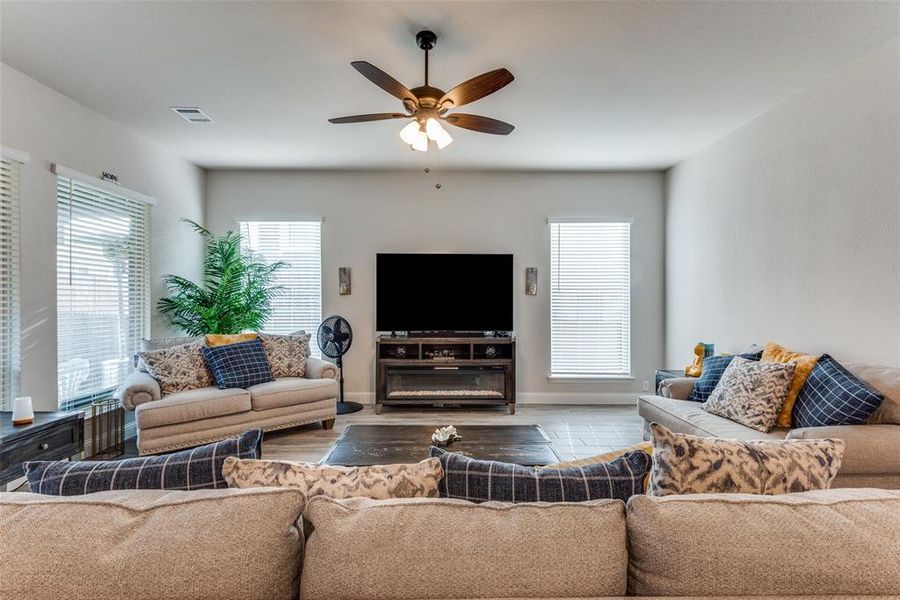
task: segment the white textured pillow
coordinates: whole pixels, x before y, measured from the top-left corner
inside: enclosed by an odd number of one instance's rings
[[[727,367],[715,388],[704,405],[704,409],[709,413],[721,416],[762,432],[769,432],[774,426],[789,391],[795,369],[795,363],[767,363],[748,360],[736,355]]]
[[[332,466],[282,461],[239,459],[230,456],[224,462],[222,474],[229,486],[236,488],[281,487],[300,489],[306,497],[325,496],[336,499],[359,497],[375,499],[434,497],[438,496],[438,484],[443,474],[439,459],[433,458],[416,463],[357,467]]]

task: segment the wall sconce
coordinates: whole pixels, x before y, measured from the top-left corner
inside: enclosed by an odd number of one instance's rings
[[[351,294],[351,271],[350,267],[339,267],[339,294],[343,296]]]
[[[538,270],[534,267],[526,267],[525,284],[525,291],[526,295],[533,296],[537,296],[537,280]]]

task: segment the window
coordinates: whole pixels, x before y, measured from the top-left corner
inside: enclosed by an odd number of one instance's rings
[[[18,394],[19,350],[19,219],[19,180],[20,162],[4,157],[0,161],[0,409],[8,410],[12,397]]]
[[[551,377],[630,377],[630,222],[551,222]]]
[[[244,243],[249,250],[260,255],[267,262],[284,261],[288,265],[276,274],[276,282],[284,290],[272,303],[272,313],[264,328],[267,332],[282,334],[303,330],[314,336],[321,321],[322,314],[321,235],[321,220],[305,220],[301,221],[258,221],[242,222],[240,226]],[[314,355],[319,356],[316,343],[311,339],[310,348]]]
[[[132,360],[148,330],[149,312],[148,285],[150,206],[139,194],[117,189],[103,182],[88,183],[92,178],[80,176],[76,179],[60,173],[64,169],[56,166],[58,211],[57,234],[57,320],[58,344],[58,397],[60,408],[71,409],[112,393],[131,369]]]

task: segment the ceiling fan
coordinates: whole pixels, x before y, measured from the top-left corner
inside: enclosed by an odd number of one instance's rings
[[[430,141],[434,141],[440,150],[453,141],[451,136],[441,127],[441,122],[478,132],[499,135],[507,135],[513,131],[514,125],[495,119],[472,114],[448,112],[496,92],[514,80],[514,76],[504,67],[479,75],[460,84],[447,92],[429,85],[429,51],[435,47],[437,35],[428,30],[419,32],[416,36],[417,46],[425,52],[425,84],[411,90],[380,69],[365,61],[355,61],[350,64],[366,78],[403,102],[406,113],[380,113],[359,115],[328,119],[332,123],[338,124],[397,119],[414,119],[400,130],[400,138],[414,150],[426,152]]]

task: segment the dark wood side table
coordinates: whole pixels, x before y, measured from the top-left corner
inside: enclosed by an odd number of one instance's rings
[[[35,412],[34,422],[28,425],[12,426],[12,412],[0,412],[0,489],[4,488],[7,483],[24,476],[23,463],[29,461],[67,459],[84,450],[84,415],[80,412]]]

